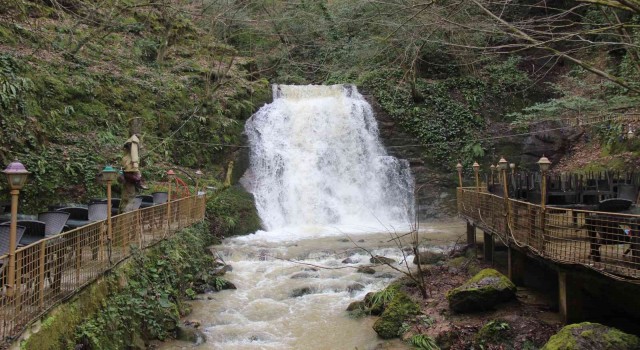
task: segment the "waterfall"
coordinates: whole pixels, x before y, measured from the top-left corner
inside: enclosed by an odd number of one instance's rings
[[[262,107],[247,122],[245,128],[251,149],[250,166],[245,184],[255,196],[258,212],[266,229],[270,231],[309,226],[318,227],[386,228],[412,224],[413,218],[413,181],[407,161],[397,159],[387,154],[378,137],[378,127],[371,107],[355,87],[350,85],[306,86],[273,85],[274,101]]]

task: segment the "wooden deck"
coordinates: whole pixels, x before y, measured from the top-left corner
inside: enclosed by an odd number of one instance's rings
[[[458,210],[461,216],[484,231],[492,233],[507,246],[515,246],[541,258],[561,264],[578,264],[618,279],[623,279],[636,282],[640,277],[640,215],[623,214],[571,209],[548,206],[543,210],[540,205],[510,199],[506,199],[474,188],[458,188]]]

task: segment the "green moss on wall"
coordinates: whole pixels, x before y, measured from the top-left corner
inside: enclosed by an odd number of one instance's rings
[[[261,228],[261,222],[256,209],[253,195],[249,193],[239,186],[231,186],[213,194],[207,202],[206,216],[210,223],[212,231],[217,235],[241,235],[255,232]]]

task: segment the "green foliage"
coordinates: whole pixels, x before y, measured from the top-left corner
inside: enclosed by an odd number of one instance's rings
[[[368,305],[370,309],[379,309],[377,308],[385,309],[397,293],[398,293],[399,289],[398,285],[393,284],[381,290],[374,293],[371,297],[369,301],[369,305]]]
[[[422,334],[418,334],[413,336],[409,339],[409,343],[418,349],[425,350],[438,350],[440,349],[434,339],[427,335]]]
[[[130,343],[135,334],[141,335],[146,339],[166,339],[174,329],[180,317],[183,297],[193,297],[193,291],[189,293],[189,287],[199,271],[205,270],[213,264],[213,258],[205,248],[212,243],[212,237],[207,232],[206,224],[184,230],[169,240],[163,241],[147,254],[139,251],[134,251],[126,272],[127,284],[119,291],[104,301],[102,310],[78,326],[76,332],[77,338],[86,343],[93,349],[125,349]]]
[[[235,186],[226,188],[215,194],[207,200],[206,216],[210,223],[213,231],[218,235],[240,235],[254,232],[261,228],[261,223],[255,207],[253,196],[238,186]]]
[[[408,295],[396,286],[391,299],[388,303],[379,319],[375,322],[373,327],[380,337],[387,339],[394,338],[400,336],[402,331],[406,330],[403,324],[416,315],[420,313],[420,309],[419,305],[412,301]]]
[[[500,320],[492,320],[485,324],[476,335],[476,341],[480,344],[493,343],[497,343],[503,341],[507,338],[507,333],[510,329],[510,325],[506,321]]]

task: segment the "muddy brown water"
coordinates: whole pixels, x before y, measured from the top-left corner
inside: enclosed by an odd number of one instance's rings
[[[161,343],[159,348],[164,350],[187,349],[301,349],[409,349],[400,341],[383,342],[373,330],[374,317],[352,319],[345,310],[350,303],[361,299],[369,292],[382,289],[401,274],[386,266],[375,266],[376,273],[371,275],[356,272],[358,266],[369,265],[370,255],[364,249],[375,255],[380,255],[395,259],[398,267],[402,268],[404,256],[389,233],[369,233],[272,242],[252,237],[229,239],[214,248],[233,269],[225,277],[237,286],[237,290],[229,290],[202,295],[192,303],[193,311],[186,319],[201,322],[200,330],[206,335],[206,342],[198,345],[179,341]],[[455,223],[422,225],[420,236],[435,251],[447,249],[464,234],[464,226]],[[354,263],[342,263],[348,257]],[[412,262],[413,256],[406,256],[408,261]]]

